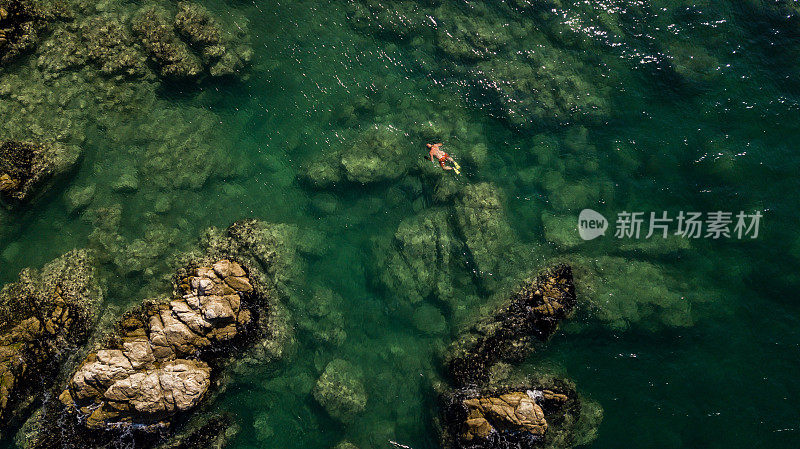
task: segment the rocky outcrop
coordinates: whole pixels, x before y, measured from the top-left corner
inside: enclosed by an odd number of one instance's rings
[[[221,374],[234,355],[246,350],[244,361],[236,361],[238,367],[251,358],[261,365],[281,356],[289,331],[277,299],[285,276],[292,277],[292,271],[281,272],[289,262],[280,236],[289,229],[253,220],[243,220],[224,230],[210,229],[199,251],[184,255],[183,267],[175,274],[172,297],[148,301],[123,315],[116,324],[115,329],[97,343],[41,412],[26,425],[30,448],[72,447],[113,447],[121,440],[134,447],[205,447],[222,444],[236,430],[227,428],[231,420],[208,418],[197,412],[224,384]],[[176,436],[173,429],[182,428],[186,419],[197,424],[192,427],[213,429],[213,437],[190,428]]]
[[[85,342],[94,320],[96,308],[102,299],[102,293],[97,283],[89,254],[82,250],[74,250],[48,264],[40,270],[24,269],[20,274],[19,280],[4,287],[0,293],[0,423],[17,418],[17,409],[29,404],[52,383],[60,362],[69,355],[71,349]]]
[[[85,425],[90,428],[104,428],[110,426],[168,426],[175,415],[193,408],[202,400],[209,388],[211,380],[211,368],[201,353],[236,338],[252,321],[251,310],[255,305],[254,288],[242,267],[238,263],[223,259],[210,266],[200,266],[192,269],[190,275],[182,279],[178,289],[180,295],[167,302],[150,303],[124,317],[119,326],[119,334],[100,349],[91,353],[71,378],[67,387],[59,398],[65,405],[75,407],[77,413],[85,416]]]
[[[43,190],[44,186],[58,175],[68,172],[77,162],[80,156],[80,150],[76,148],[53,143],[46,143],[23,142],[10,140],[0,144],[0,197],[6,205],[14,205],[30,199]]]
[[[461,336],[451,348],[446,361],[449,373],[458,385],[474,385],[486,383],[490,367],[499,361],[521,361],[532,349],[532,344],[535,340],[544,341],[557,330],[559,321],[569,316],[575,305],[576,300],[571,267],[564,265],[559,265],[536,277],[524,281],[501,308],[489,317],[482,320]]]
[[[441,432],[444,448],[497,449],[550,447],[570,447],[593,440],[602,412],[598,404],[582,399],[570,381],[545,374],[520,377],[511,373],[509,362],[521,362],[533,349],[534,340],[544,341],[556,330],[559,321],[569,316],[576,302],[571,267],[559,265],[523,282],[498,310],[468,330],[451,347],[446,356],[445,363],[451,385],[440,386]]]
[[[478,389],[464,388],[449,392],[441,396],[443,445],[447,448],[496,449],[550,447],[572,447],[582,441],[578,432],[591,432],[592,426],[596,425],[597,410],[589,405],[585,407],[571,382],[553,377],[544,376],[500,387]]]

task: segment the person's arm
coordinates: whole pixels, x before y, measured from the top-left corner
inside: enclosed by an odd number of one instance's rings
[[[449,166],[447,166],[443,164],[442,163],[442,168],[445,170],[453,170],[453,168]]]

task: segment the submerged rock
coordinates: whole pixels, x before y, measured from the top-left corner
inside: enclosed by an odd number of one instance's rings
[[[40,270],[25,269],[21,271],[19,280],[5,286],[0,293],[0,422],[5,422],[18,417],[17,412],[49,387],[58,371],[59,363],[69,356],[74,348],[84,343],[88,336],[96,314],[96,309],[102,298],[89,254],[83,250],[74,250],[46,265]]]
[[[323,188],[334,187],[343,180],[365,184],[376,183],[398,179],[406,173],[410,167],[412,159],[407,154],[400,132],[392,126],[384,125],[374,125],[358,133],[353,139],[347,140],[339,150],[333,155],[324,155],[318,159],[311,161],[305,168],[303,176],[308,183],[316,187]]]
[[[175,17],[175,27],[183,38],[200,54],[204,64],[207,68],[210,75],[216,77],[236,74],[246,66],[250,59],[252,51],[249,47],[242,45],[235,45],[226,38],[226,34],[221,26],[208,10],[199,4],[181,1],[178,5],[178,12]]]
[[[221,25],[206,8],[198,4],[187,2],[179,2],[177,12],[171,21],[166,10],[156,7],[147,7],[140,10],[133,19],[133,29],[152,59],[159,68],[159,74],[165,79],[194,79],[206,74],[215,77],[237,75],[248,65],[252,56],[252,49],[240,40],[243,36],[236,36]],[[236,28],[244,34],[242,26]]]
[[[609,114],[608,88],[604,87],[601,77],[594,75],[593,69],[565,51],[552,47],[543,46],[533,51],[524,53],[521,60],[495,58],[480,62],[469,72],[475,85],[486,93],[491,101],[499,108],[511,126],[518,129],[529,129],[548,124],[566,124],[574,122],[593,122]]]
[[[516,241],[514,234],[506,219],[499,189],[488,182],[466,186],[455,206],[456,218],[460,232],[468,249],[476,278],[486,290],[493,290],[497,283],[497,279],[506,274],[501,269],[508,266],[512,248]]]
[[[452,233],[447,209],[432,209],[402,220],[396,231],[393,248],[398,248],[394,251],[382,247],[376,248],[375,252],[378,259],[376,276],[384,286],[401,298],[413,304],[428,298],[432,294],[441,299],[446,300],[452,296],[453,263],[460,245]]]
[[[80,25],[80,34],[83,44],[82,53],[99,68],[104,75],[121,75],[131,77],[139,77],[147,75],[146,58],[134,44],[134,38],[126,25],[119,19],[109,15],[92,16]]]
[[[450,376],[459,385],[473,385],[485,383],[489,378],[489,369],[496,363],[502,361],[520,361],[533,350],[532,345],[534,340],[544,341],[556,331],[559,321],[569,316],[575,306],[576,300],[571,267],[567,265],[559,265],[548,270],[536,277],[526,280],[495,313],[479,322],[461,336],[451,347],[446,358],[446,362]]]
[[[170,79],[185,79],[196,78],[202,73],[203,69],[201,61],[190,49],[187,44],[180,40],[174,32],[173,27],[168,18],[166,11],[156,7],[148,7],[139,11],[133,21],[132,27],[153,60],[159,66],[159,73],[162,77]]]
[[[332,417],[344,423],[351,423],[357,415],[365,410],[367,397],[360,375],[354,366],[342,359],[336,359],[329,363],[318,380],[313,393],[316,400],[328,413]]]
[[[408,169],[410,164],[409,159],[403,150],[403,145],[398,131],[389,126],[373,126],[364,131],[353,141],[348,143],[348,147],[343,152],[341,156],[341,164],[348,179],[355,182],[368,183],[396,179],[403,175]]]
[[[6,205],[12,205],[29,200],[44,189],[44,185],[58,175],[68,172],[77,162],[80,156],[80,151],[76,148],[53,143],[40,143],[13,141],[5,141],[0,146],[0,197]]]
[[[0,0],[0,67],[6,65],[21,55],[34,49],[39,41],[41,33],[46,29],[48,23],[65,16],[66,12],[60,9],[61,5],[54,3],[42,2],[31,0]]]

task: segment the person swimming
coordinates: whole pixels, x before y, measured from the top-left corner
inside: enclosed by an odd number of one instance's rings
[[[447,170],[453,170],[456,174],[460,174],[460,167],[458,163],[449,155],[441,149],[442,143],[436,143],[434,144],[428,143],[427,146],[430,150],[429,153],[429,157],[430,161],[434,163],[438,161],[442,169]],[[453,167],[446,165],[447,161],[452,162]]]

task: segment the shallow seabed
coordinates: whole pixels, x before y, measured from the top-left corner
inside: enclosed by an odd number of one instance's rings
[[[203,3],[222,17],[246,21],[255,53],[249,78],[241,82],[206,82],[199,85],[154,84],[139,93],[141,108],[105,113],[93,88],[71,93],[70,101],[37,106],[37,127],[70,126],[86,152],[77,173],[26,210],[0,215],[0,282],[12,281],[24,266],[39,266],[76,246],[99,250],[108,282],[105,313],[110,317],[167,287],[171,256],[193,246],[206,228],[249,217],[298,225],[303,231],[304,274],[293,282],[289,307],[296,323],[298,344],[279,366],[239,369],[213,407],[234,412],[241,429],[231,448],[328,448],[345,438],[362,448],[388,447],[389,439],[420,449],[437,447],[433,384],[439,377],[438,353],[489,298],[489,292],[471,280],[471,266],[451,268],[452,288],[445,299],[435,291],[414,302],[380,282],[386,248],[396,248],[399,223],[436,208],[454,218],[453,196],[444,195],[487,181],[498,187],[514,244],[509,254],[498,257],[498,283],[512,282],[555,259],[575,262],[580,301],[578,314],[522,367],[557,371],[574,380],[580,392],[602,404],[605,413],[593,448],[799,447],[800,345],[797,262],[800,258],[797,142],[800,135],[800,19],[767,1],[553,2],[554,14],[547,21],[497,2],[419,2],[422,13],[407,37],[355,13],[352,1],[223,1]],[[611,235],[580,243],[573,224],[582,208],[596,209],[610,218],[622,211],[764,211],[758,240],[617,241]],[[365,185],[343,181],[333,188],[317,188],[303,176],[310,163],[334,154],[375,124],[395,128],[414,167],[425,156],[425,137],[439,138],[464,167],[462,176],[411,169],[397,179]],[[544,72],[564,89],[596,97],[555,111],[533,104],[526,121],[514,119],[516,104],[475,89],[500,63],[541,48],[548,64],[569,66]],[[330,419],[310,392],[328,361],[344,358],[361,370],[369,399],[364,413],[347,426]],[[94,184],[96,193],[85,211],[71,211],[65,192]],[[476,61],[459,53],[459,39],[483,39],[492,56]],[[18,81],[0,81],[39,90],[53,89],[23,71]],[[452,23],[455,29],[473,29],[480,37],[449,35],[438,30]],[[137,178],[137,187],[114,188],[123,174]],[[7,96],[0,99],[5,114],[18,115]],[[119,223],[111,237],[104,231],[118,213]],[[461,17],[480,17],[478,25],[458,23]],[[11,135],[14,119],[0,126]]]

